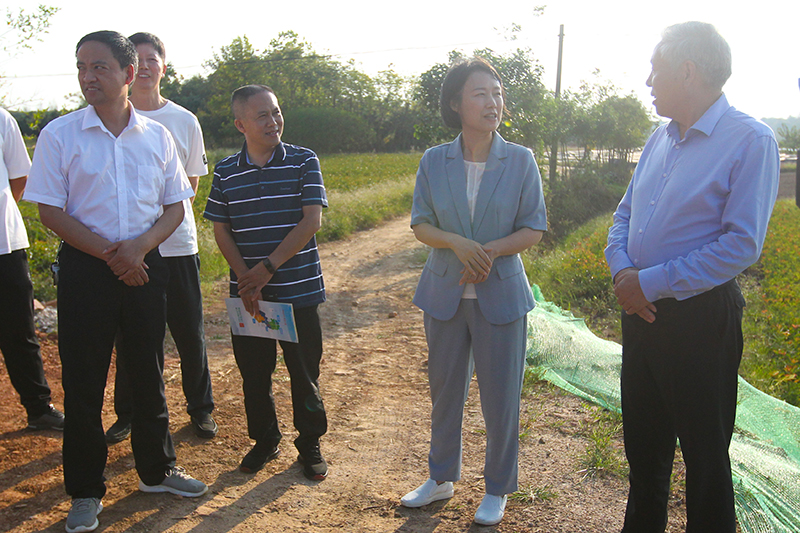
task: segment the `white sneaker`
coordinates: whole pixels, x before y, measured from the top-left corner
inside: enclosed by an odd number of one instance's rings
[[[434,480],[429,478],[425,483],[416,489],[410,492],[401,498],[401,504],[406,507],[413,508],[422,507],[436,501],[450,498],[454,495],[453,482],[446,482],[439,484]]]
[[[474,520],[476,524],[489,526],[498,524],[503,518],[507,500],[507,495],[498,496],[486,494],[476,512]]]

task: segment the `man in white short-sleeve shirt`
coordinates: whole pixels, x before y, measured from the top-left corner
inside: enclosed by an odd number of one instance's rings
[[[217,432],[217,426],[211,414],[214,407],[211,382],[206,353],[196,225],[192,207],[193,198],[183,200],[184,218],[177,230],[159,246],[160,255],[164,257],[169,269],[169,279],[167,285],[167,322],[181,360],[182,385],[193,430],[200,438],[213,438]],[[136,80],[131,87],[130,100],[138,113],[162,124],[169,130],[175,142],[179,158],[195,194],[198,188],[199,177],[207,173],[205,150],[199,122],[191,112],[160,96],[160,82],[166,71],[164,43],[154,34],[140,32],[128,37],[137,49],[139,62]],[[128,349],[124,342],[117,342],[117,371],[114,396],[117,419],[106,432],[106,442],[115,443],[123,440],[130,435],[133,396],[124,364]]]
[[[142,492],[167,492],[190,497],[201,496],[208,488],[176,467],[163,382],[162,346],[165,330],[165,292],[168,270],[156,247],[177,228],[184,216],[182,201],[193,194],[170,134],[162,125],[138,115],[126,97],[136,71],[137,55],[133,44],[118,32],[102,31],[83,36],[76,48],[78,79],[88,107],[51,121],[39,136],[25,199],[38,203],[41,221],[64,240],[59,256],[60,275],[58,286],[59,341],[66,414],[63,449],[65,487],[73,502],[66,523],[67,532],[92,531],[98,526],[97,517],[106,488],[103,474],[107,451],[101,415],[104,392],[115,337],[122,337],[135,357],[127,363],[130,383],[137,393],[132,418],[132,448]]]
[[[45,377],[38,339],[35,332],[33,302],[33,288],[29,273],[26,249],[29,245],[23,219],[17,205],[25,189],[30,162],[20,130],[14,118],[4,109],[0,108],[0,303],[0,347],[10,379],[27,413],[28,427],[32,429],[51,429],[64,430],[64,415],[51,405],[51,391]]]

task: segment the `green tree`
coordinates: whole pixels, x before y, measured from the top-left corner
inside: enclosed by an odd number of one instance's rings
[[[790,127],[785,124],[781,124],[778,128],[777,132],[780,143],[780,148],[790,151],[795,152],[800,150],[800,128],[793,126]]]
[[[614,159],[628,163],[633,152],[644,145],[652,129],[653,125],[641,102],[635,97],[631,95],[622,97],[614,95],[607,98],[598,103],[593,113],[596,121],[595,139],[599,148],[605,149],[609,160]]]
[[[535,152],[542,154],[545,140],[550,138],[552,124],[548,119],[556,113],[546,113],[548,94],[541,80],[543,69],[534,58],[529,49],[518,49],[507,55],[500,55],[489,49],[475,50],[473,55],[484,58],[495,67],[503,81],[506,94],[505,104],[508,111],[506,118],[499,131],[507,139],[533,148]],[[453,133],[443,126],[439,117],[439,97],[443,81],[450,64],[464,56],[457,50],[449,53],[449,64],[438,63],[420,75],[414,91],[414,99],[419,107],[421,122],[417,124],[417,135],[420,140],[432,144],[452,139]]]
[[[357,141],[351,136],[340,137],[335,151],[374,150],[409,150],[416,141],[413,136],[414,109],[408,105],[409,81],[386,71],[373,78],[356,69],[353,62],[342,63],[315,52],[310,44],[293,32],[281,32],[262,53],[256,50],[247,37],[237,37],[230,45],[222,47],[206,65],[212,71],[206,78],[196,77],[186,81],[171,77],[165,95],[197,114],[203,128],[208,146],[232,147],[241,143],[241,136],[233,126],[229,102],[231,92],[244,84],[262,84],[270,86],[276,93],[285,116],[296,110],[329,109],[344,112],[352,119],[348,123],[358,124],[358,130],[365,132],[366,138]],[[324,131],[325,135],[338,136],[333,125],[331,130]],[[319,112],[318,117],[330,117],[336,114]],[[313,113],[304,112],[297,117],[311,117]],[[298,125],[299,129],[306,131],[306,125]],[[368,126],[361,129],[362,122]],[[306,133],[301,138],[309,138]]]
[[[196,113],[203,129],[206,141],[210,146],[233,147],[241,144],[241,135],[234,126],[230,106],[230,96],[235,89],[246,84],[266,84],[266,70],[259,54],[246,37],[235,37],[230,45],[224,46],[206,64],[212,71],[205,81],[205,88],[195,84],[196,93],[205,97],[205,101]]]
[[[19,53],[21,49],[32,48],[32,41],[40,41],[42,34],[47,33],[51,18],[58,12],[60,8],[39,4],[33,11],[22,9],[14,11],[6,7],[6,19],[5,23],[6,29],[0,35],[0,48],[7,56],[13,56]]]

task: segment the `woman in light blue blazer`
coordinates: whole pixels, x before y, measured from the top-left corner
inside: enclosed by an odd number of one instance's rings
[[[526,315],[535,305],[519,253],[539,242],[547,224],[539,170],[530,149],[504,141],[497,131],[504,112],[504,90],[498,72],[483,59],[470,59],[453,65],[444,79],[440,100],[441,112],[446,125],[462,132],[453,142],[428,149],[420,161],[414,195],[411,225],[418,240],[432,247],[415,294],[414,303],[423,310],[429,353],[429,379],[432,401],[429,480],[400,499],[405,507],[418,507],[453,496],[453,482],[460,480],[462,447],[461,442],[463,408],[473,371],[477,374],[487,437],[484,470],[486,493],[475,515],[476,524],[493,525],[503,518],[507,494],[517,491],[517,468],[520,396],[525,364]]]

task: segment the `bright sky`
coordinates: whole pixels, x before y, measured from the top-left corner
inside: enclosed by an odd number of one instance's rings
[[[353,59],[359,69],[370,75],[390,68],[404,75],[420,74],[436,63],[445,62],[449,51],[457,48],[468,53],[486,46],[502,53],[518,47],[529,47],[545,69],[544,81],[551,90],[555,87],[559,24],[565,24],[562,88],[577,88],[582,80],[592,80],[595,69],[599,69],[601,80],[613,82],[625,94],[634,92],[649,109],[652,101],[644,81],[649,73],[649,59],[664,27],[677,22],[699,20],[714,23],[733,49],[733,74],[725,88],[730,103],[757,118],[800,116],[800,62],[798,58],[800,1],[766,0],[739,5],[718,0],[677,0],[654,2],[639,0],[559,0],[551,4],[513,0],[485,1],[405,0],[394,7],[382,7],[373,0],[312,0],[284,3],[243,0],[211,4],[211,8],[176,0],[95,4],[89,9],[85,0],[40,0],[62,9],[52,20],[51,29],[35,47],[10,60],[0,59],[0,71],[9,78],[1,88],[14,108],[32,109],[65,105],[65,96],[79,91],[75,73],[74,45],[85,33],[110,28],[128,35],[141,30],[157,34],[167,45],[167,57],[182,77],[208,73],[201,65],[236,37],[246,35],[257,50],[264,50],[280,31],[293,30],[311,44],[316,52],[328,54],[343,62]],[[516,41],[505,40],[514,22],[523,28]],[[11,0],[5,4],[13,10],[33,3]],[[534,6],[545,4],[544,14],[535,17]],[[276,6],[286,6],[283,13]]]

